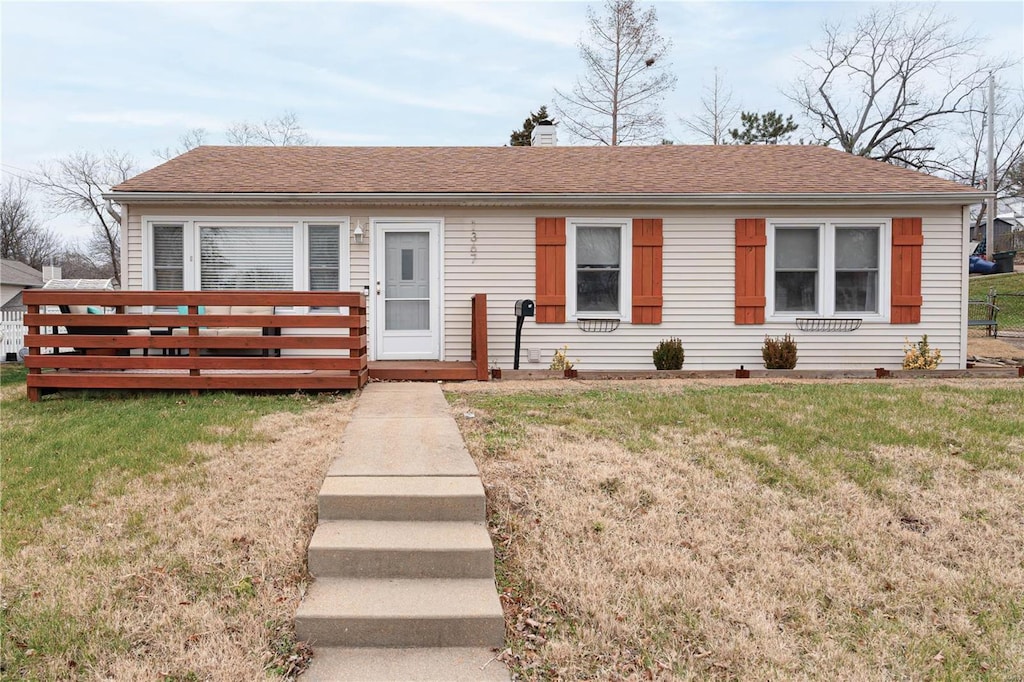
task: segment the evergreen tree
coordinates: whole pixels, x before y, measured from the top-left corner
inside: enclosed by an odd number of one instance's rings
[[[531,112],[530,116],[524,120],[523,126],[521,130],[516,130],[511,133],[509,145],[514,146],[531,146],[532,131],[540,122],[549,120],[549,116],[545,105],[542,105],[537,112]]]
[[[741,112],[742,130],[735,128],[729,131],[733,144],[769,144],[774,145],[788,142],[791,133],[797,129],[798,125],[793,121],[792,116],[787,116],[784,120],[782,115],[773,110],[761,115],[756,112]]]

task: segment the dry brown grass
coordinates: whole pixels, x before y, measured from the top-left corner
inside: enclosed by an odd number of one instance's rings
[[[1005,447],[1018,466],[977,467],[947,447],[871,445],[856,459],[887,475],[866,485],[742,427],[739,412],[734,424],[664,424],[640,452],[623,438],[600,435],[600,413],[621,398],[591,393],[612,383],[506,384],[448,386],[450,401],[485,480],[505,599],[512,668],[524,677],[546,679],[818,679],[841,680],[940,679],[1024,680],[1024,431]],[[941,383],[957,387],[935,395],[919,385],[892,385],[879,389],[883,402],[899,403],[912,390],[927,403],[945,403],[985,420],[988,387],[1020,389],[1020,382]],[[631,410],[645,410],[645,397],[698,392],[721,383],[662,381],[614,385]],[[812,397],[806,405],[793,400],[792,423],[821,418]],[[487,408],[489,396],[531,392],[513,407]],[[992,412],[1019,423],[1024,401],[992,407]],[[767,484],[757,462],[786,471],[783,483]],[[566,411],[587,415],[593,407],[594,420],[567,423]],[[502,436],[520,427],[525,437]]]
[[[4,561],[4,612],[11,635],[4,647],[21,647],[20,670],[5,669],[4,675],[33,679],[200,680],[253,680],[273,674],[288,676],[302,664],[303,652],[293,641],[292,619],[306,583],[305,548],[315,522],[315,497],[354,401],[341,399],[299,414],[271,414],[256,423],[257,440],[233,449],[211,445],[192,447],[195,457],[190,464],[130,482],[118,495],[101,485],[89,505],[65,509],[47,522],[37,538]],[[26,640],[51,643],[50,653],[24,650]]]
[[[1009,340],[970,335],[968,339],[968,355],[976,357],[999,358],[1018,361],[1024,359],[1024,339],[1013,339]]]

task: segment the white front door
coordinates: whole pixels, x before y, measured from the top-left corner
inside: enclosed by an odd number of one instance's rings
[[[440,220],[375,220],[372,247],[374,251],[374,292],[373,317],[375,349],[374,357],[379,360],[416,359],[440,360]]]

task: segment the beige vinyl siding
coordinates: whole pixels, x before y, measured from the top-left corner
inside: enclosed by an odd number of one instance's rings
[[[612,333],[586,333],[573,322],[540,325],[528,319],[524,326],[521,368],[546,368],[555,350],[568,343],[570,359],[579,359],[581,369],[653,369],[651,354],[659,340],[673,336],[681,338],[686,352],[687,369],[731,369],[741,366],[761,368],[760,348],[765,335],[793,334],[799,346],[799,368],[850,368],[897,367],[902,361],[904,338],[915,340],[927,332],[932,343],[943,350],[945,367],[962,367],[960,322],[962,279],[962,229],[960,208],[881,207],[861,209],[680,209],[660,211],[564,211],[567,216],[597,216],[662,217],[664,221],[664,304],[662,325],[622,325]],[[734,324],[734,221],[737,217],[806,218],[884,218],[921,215],[924,225],[922,288],[924,300],[921,325],[895,325],[865,322],[859,330],[849,333],[804,333],[788,322],[738,326]],[[469,359],[470,295],[481,290],[488,294],[490,356],[503,367],[512,366],[515,322],[513,307],[516,298],[534,298],[534,220],[537,215],[557,215],[544,209],[490,217],[449,215],[446,220],[446,359]],[[476,263],[469,257],[470,236],[474,223],[478,234]],[[528,363],[526,350],[539,348],[540,363]]]
[[[143,288],[143,260],[142,216],[139,211],[132,206],[124,206],[123,209],[128,215],[127,223],[128,227],[123,239],[122,250],[123,269],[122,280],[123,289],[136,290]]]
[[[938,207],[913,206],[772,208],[578,209],[538,209],[414,207],[404,208],[276,205],[272,207],[151,206],[132,206],[127,244],[138,243],[139,258],[129,258],[129,287],[141,288],[141,219],[150,215],[246,216],[251,215],[350,216],[350,227],[363,223],[364,244],[351,243],[351,288],[357,292],[370,285],[370,217],[438,217],[444,220],[443,355],[446,360],[470,360],[471,295],[487,293],[490,360],[511,368],[515,330],[514,301],[520,298],[535,298],[535,220],[536,216],[654,218],[664,219],[664,304],[662,325],[622,325],[612,333],[584,333],[573,323],[539,325],[529,318],[523,328],[521,368],[546,368],[554,351],[565,344],[581,369],[652,369],[651,351],[662,338],[681,337],[686,353],[685,369],[761,368],[760,348],[765,335],[794,334],[799,350],[798,368],[847,368],[900,367],[904,338],[916,340],[926,332],[933,345],[943,350],[945,368],[964,367],[965,355],[961,347],[965,258],[963,254],[963,212],[960,206]],[[922,256],[922,323],[915,326],[868,322],[852,333],[805,333],[789,322],[736,326],[734,322],[734,220],[741,217],[833,219],[911,217],[923,217],[924,244]],[[527,350],[539,349],[540,362],[529,363]]]

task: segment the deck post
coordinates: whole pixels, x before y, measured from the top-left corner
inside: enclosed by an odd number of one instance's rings
[[[476,366],[476,377],[478,381],[487,381],[489,377],[488,355],[487,320],[487,294],[477,293],[472,298],[471,345],[471,353],[472,359]]]
[[[41,395],[40,388],[32,386],[32,377],[41,374],[42,369],[35,367],[29,367],[28,371],[29,377],[27,381],[27,397],[32,402],[39,402]],[[33,344],[28,344],[28,356],[40,355],[40,346]],[[29,336],[39,335],[41,327],[37,325],[31,325],[27,327]],[[40,306],[36,304],[27,304],[27,312],[30,314],[38,314],[40,310]],[[53,351],[57,352],[58,348]]]
[[[188,328],[188,333],[190,337],[199,337],[199,327],[191,323]],[[189,358],[198,358],[201,350],[197,347],[189,347]],[[199,305],[188,304],[188,311],[189,315],[199,315]],[[198,367],[190,367],[189,372],[189,376],[200,376],[200,371]],[[194,397],[199,396],[200,392],[198,389],[190,389],[190,395]]]

